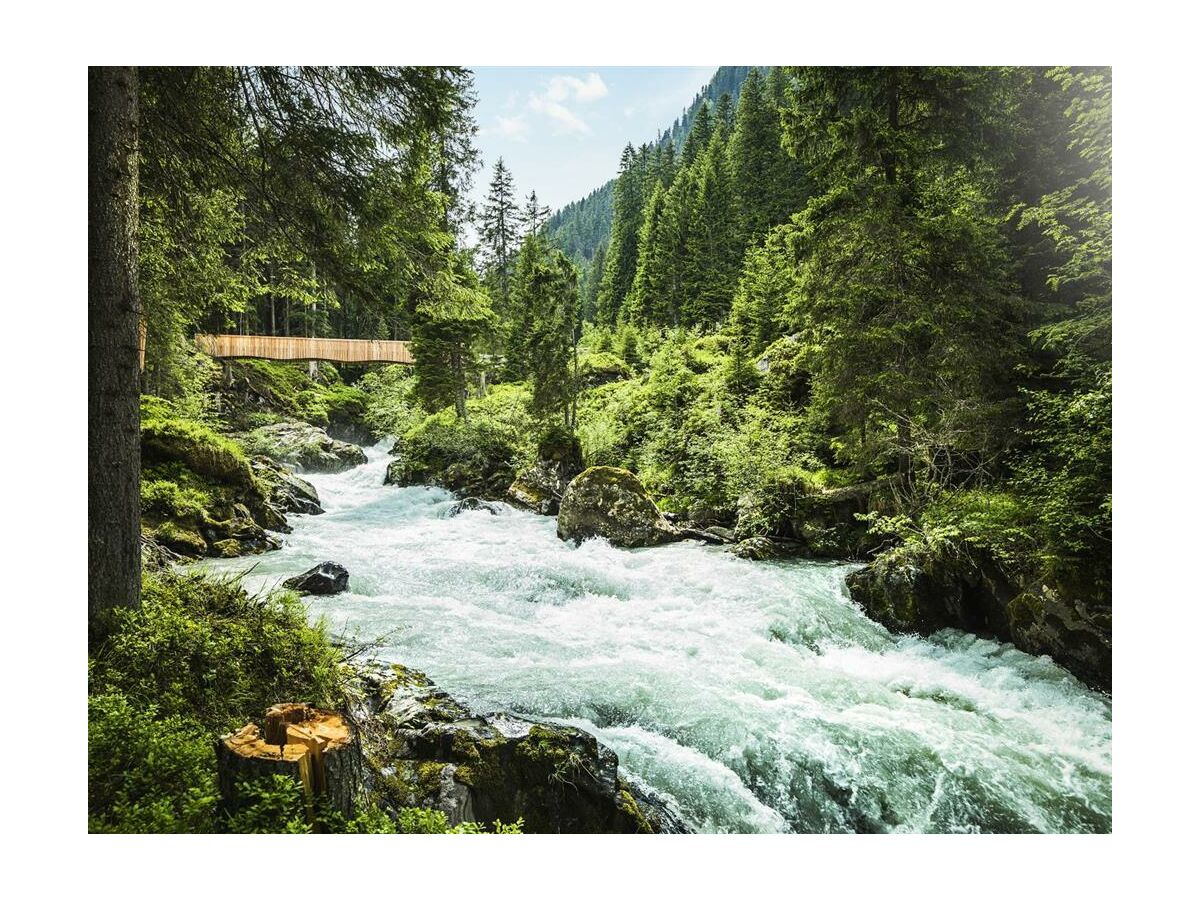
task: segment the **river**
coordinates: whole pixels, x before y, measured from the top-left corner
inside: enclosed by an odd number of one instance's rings
[[[852,566],[818,562],[756,563],[692,542],[627,552],[596,539],[575,547],[557,540],[554,519],[503,507],[499,515],[477,510],[448,518],[453,495],[438,489],[383,486],[388,455],[383,444],[368,450],[368,464],[337,475],[308,475],[328,512],[319,516],[295,516],[283,550],[258,557],[205,563],[222,571],[245,571],[247,587],[267,587],[324,560],[338,561],[351,571],[350,593],[309,600],[312,615],[325,615],[332,633],[384,639],[381,657],[418,668],[476,711],[503,710],[586,728],[618,753],[624,773],[668,798],[694,830],[719,832],[932,831],[1109,831],[1111,827],[1111,702],[1050,662],[997,643],[950,630],[927,639],[893,635],[864,615],[847,597],[841,581]]]

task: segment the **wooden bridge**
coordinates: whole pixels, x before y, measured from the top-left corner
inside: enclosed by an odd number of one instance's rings
[[[340,363],[387,363],[413,365],[409,341],[369,340],[325,338],[281,337],[228,334],[196,334],[195,341],[199,350],[218,359],[250,358],[303,361],[324,361]]]

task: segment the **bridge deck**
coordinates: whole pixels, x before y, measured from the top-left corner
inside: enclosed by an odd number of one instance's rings
[[[227,334],[196,334],[196,346],[204,353],[217,358],[255,358],[277,360],[315,360],[344,363],[392,363],[409,365],[413,363],[409,342],[401,341],[262,336]]]

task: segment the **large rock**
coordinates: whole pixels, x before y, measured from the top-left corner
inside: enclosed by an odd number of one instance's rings
[[[464,512],[473,511],[485,511],[492,515],[498,515],[497,505],[476,497],[466,497],[452,505],[448,511],[448,517],[456,517]]]
[[[243,440],[251,452],[265,455],[300,471],[324,473],[336,473],[367,462],[366,454],[361,447],[331,438],[323,429],[303,422],[289,421],[268,425],[255,429],[244,436]]]
[[[443,811],[450,823],[524,820],[525,833],[655,833],[687,830],[665,804],[629,783],[619,772],[616,754],[589,734],[577,728],[538,722],[501,713],[474,713],[435,686],[424,674],[396,665],[390,672],[377,672],[364,680],[367,686],[357,712],[374,795],[386,808],[425,807]]]
[[[578,438],[565,429],[557,428],[544,435],[539,444],[537,458],[533,465],[519,473],[507,490],[505,499],[514,505],[545,515],[557,515],[562,497],[568,485],[584,468],[582,451]]]
[[[349,584],[349,573],[346,568],[334,562],[326,561],[297,576],[288,579],[283,582],[284,587],[304,594],[331,595],[347,591]]]
[[[1111,688],[1111,605],[1105,603],[1066,599],[1053,587],[1006,572],[986,551],[968,544],[935,554],[921,547],[899,547],[874,559],[870,564],[846,578],[851,597],[872,617],[894,631],[928,634],[943,628],[954,628],[1008,642],[1033,655],[1047,655],[1091,686],[1107,690]]]
[[[187,559],[204,556],[233,556],[279,549],[281,542],[266,531],[289,532],[284,512],[272,502],[268,485],[256,474],[238,443],[202,424],[176,417],[167,403],[156,398],[144,398],[142,405],[141,439],[142,455],[142,526],[145,537]]]
[[[252,470],[261,483],[267,487],[271,503],[283,513],[320,514],[324,512],[315,488],[311,483],[295,474],[279,463],[265,455],[257,455],[250,460]]]
[[[593,537],[603,537],[616,546],[627,547],[653,546],[682,539],[681,535],[668,523],[635,475],[624,469],[596,465],[586,470],[570,482],[562,498],[557,525],[557,534],[562,540],[579,541]]]

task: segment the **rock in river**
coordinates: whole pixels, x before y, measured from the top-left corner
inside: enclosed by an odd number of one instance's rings
[[[466,511],[486,511],[492,515],[497,515],[497,509],[495,504],[483,500],[477,497],[467,497],[451,505],[448,514],[449,517],[454,517]]]
[[[397,809],[418,806],[442,810],[450,823],[524,820],[525,833],[658,833],[686,831],[676,812],[657,796],[632,784],[619,772],[617,754],[586,732],[570,726],[538,722],[503,713],[476,713],[442,691],[421,673],[397,664],[388,670],[365,673],[364,701],[355,712],[375,795],[382,804]]]
[[[530,467],[520,472],[509,487],[505,497],[511,504],[545,515],[554,515],[558,513],[562,497],[568,485],[584,468],[582,451],[578,437],[562,428],[553,428],[539,442],[537,459]]]
[[[252,452],[266,455],[278,461],[302,471],[325,473],[340,472],[366,462],[366,455],[361,447],[331,438],[323,429],[303,422],[286,421],[260,427],[244,435],[244,442]]]
[[[284,513],[319,514],[323,512],[316,489],[311,483],[295,474],[279,463],[264,454],[251,458],[250,464],[255,476],[268,488],[271,504]]]
[[[557,524],[557,535],[564,540],[578,541],[597,536],[605,538],[615,545],[623,547],[654,546],[683,538],[665,519],[637,477],[627,470],[613,467],[595,466],[584,471],[569,484],[563,496]]]
[[[340,593],[348,589],[349,571],[337,563],[326,561],[297,576],[288,579],[283,582],[284,587],[307,594],[330,595]]]

